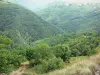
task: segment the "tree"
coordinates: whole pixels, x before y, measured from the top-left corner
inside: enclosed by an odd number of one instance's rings
[[[56,57],[60,57],[63,61],[69,62],[70,56],[71,56],[71,52],[66,44],[62,44],[64,45],[58,45],[54,46],[53,50]]]
[[[37,45],[32,49],[27,50],[26,54],[26,58],[30,61],[31,64],[35,65],[33,64],[38,64],[42,62],[42,60],[48,60],[48,59],[53,57],[53,55],[52,51],[51,51],[49,46],[46,44],[39,44]],[[34,63],[32,63],[32,62],[33,62]]]
[[[64,63],[62,59],[60,58],[53,57],[53,58],[48,59],[50,60],[42,60],[41,64],[36,65],[35,68],[36,72],[39,73],[46,73],[53,70],[59,69],[64,67]]]
[[[6,50],[0,50],[0,72],[3,73],[7,73],[13,70],[17,67],[19,67],[23,60],[24,60],[23,56],[19,55],[18,55],[12,51]]]
[[[13,42],[11,39],[5,36],[0,35],[0,49],[9,47]]]

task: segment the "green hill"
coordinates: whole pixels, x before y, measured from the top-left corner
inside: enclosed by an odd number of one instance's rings
[[[4,2],[0,1],[0,34],[3,34],[13,39],[14,41],[14,42],[22,44],[24,44],[35,41],[36,40],[47,37],[53,36],[59,33],[61,33],[59,29],[52,25],[48,23],[43,20],[33,12],[23,7],[16,4],[13,4],[9,2]]]
[[[99,32],[100,24],[100,5],[99,3],[95,4],[88,4],[90,3],[86,4],[66,4],[62,2],[59,3],[59,2],[55,3],[54,3],[50,5],[46,8],[42,10],[39,12],[38,13],[43,19],[52,24],[56,25],[63,30],[67,32],[74,32],[78,33],[89,32]]]
[[[85,4],[87,5],[81,4],[77,4],[79,5],[73,4],[67,4],[60,2],[52,4],[47,8],[43,10],[41,10],[38,14],[42,17],[40,17],[33,12],[19,5],[13,3],[16,3],[16,1],[10,0],[12,2],[9,2],[9,0],[0,0],[0,75],[2,74],[7,75],[16,75],[14,74],[21,75],[45,75],[47,72],[47,75],[58,75],[62,74],[73,75],[95,75],[95,72],[100,72],[100,67],[96,67],[100,65],[100,55],[95,56],[91,56],[94,55],[100,52],[99,50],[100,48],[100,13],[100,8],[99,4]],[[80,64],[80,61],[84,59],[86,61],[82,63],[84,64]],[[75,62],[76,62],[76,66],[71,65]],[[64,70],[60,70],[60,69],[65,68]],[[58,70],[57,69],[60,71],[55,71],[53,70]]]

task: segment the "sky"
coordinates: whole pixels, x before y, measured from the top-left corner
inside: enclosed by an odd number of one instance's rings
[[[55,1],[64,1],[68,3],[89,3],[87,2],[98,3],[99,2],[100,4],[100,0],[19,0],[24,2],[27,3],[37,3],[35,4],[39,3],[40,5],[40,3],[45,4],[51,3]]]
[[[100,0],[62,0],[69,3],[98,3],[99,2],[100,4]]]
[[[56,1],[64,1],[66,3],[100,3],[100,0],[19,0],[19,3],[24,6],[30,9],[35,10],[37,9],[38,10],[45,7],[46,5]]]

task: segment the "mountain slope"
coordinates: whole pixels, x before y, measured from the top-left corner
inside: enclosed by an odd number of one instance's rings
[[[57,3],[52,4],[48,6],[48,7],[43,10],[42,10],[39,12],[38,13],[43,19],[52,24],[56,25],[60,28],[67,32],[74,32],[78,33],[87,32],[96,32],[100,31],[98,30],[98,26],[100,29],[100,21],[99,23],[100,19],[100,4],[66,4],[62,2],[62,3],[57,2]]]
[[[25,44],[29,42],[33,42],[34,41],[42,38],[47,37],[53,36],[59,33],[61,33],[59,29],[52,25],[48,23],[43,20],[38,16],[34,13],[32,11],[28,10],[21,6],[7,2],[2,2],[1,0],[0,5],[0,34],[2,34],[6,35],[14,40],[14,42],[18,43]]]

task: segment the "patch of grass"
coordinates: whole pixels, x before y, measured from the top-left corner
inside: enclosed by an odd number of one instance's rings
[[[88,56],[79,56],[77,57],[71,57],[70,61],[71,63],[74,62],[78,61],[85,60],[89,58]]]
[[[20,75],[35,75],[35,74],[27,72],[23,73]]]
[[[71,57],[70,59],[70,63],[66,63],[66,67],[71,66],[71,65],[79,62],[79,61],[83,61],[84,60],[89,59],[89,56],[79,56],[75,57]]]
[[[100,63],[100,54],[95,55],[90,57],[78,57],[74,58],[76,57],[71,58],[72,63],[75,59],[75,62],[77,59],[78,62],[75,63],[70,65],[70,66],[65,67],[67,68],[61,70],[57,70],[52,72],[46,73],[48,74],[42,74],[45,75],[92,75],[99,71],[100,73],[100,65],[99,67]],[[78,61],[78,60],[79,60],[80,61]]]
[[[34,71],[34,67],[27,69],[26,72],[33,72]]]
[[[22,63],[20,64],[22,65],[29,65],[29,61],[27,61]]]
[[[96,49],[97,54],[99,54],[100,52],[100,47],[99,45]]]

